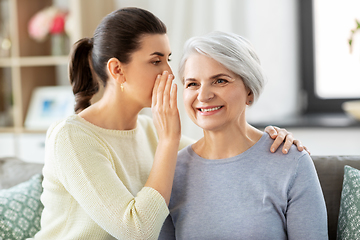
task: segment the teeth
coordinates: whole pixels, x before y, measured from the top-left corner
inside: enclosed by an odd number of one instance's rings
[[[217,110],[221,108],[220,106],[218,107],[217,107],[206,109],[200,109],[201,112],[208,112]]]

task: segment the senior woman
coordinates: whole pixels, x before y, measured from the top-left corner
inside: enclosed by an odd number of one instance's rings
[[[258,99],[264,84],[264,75],[257,56],[249,42],[240,36],[230,33],[214,32],[204,36],[188,39],[180,65],[180,76],[184,84],[184,102],[187,113],[196,124],[203,129],[204,135],[200,140],[179,152],[170,204],[169,203],[170,215],[165,222],[160,235],[160,239],[304,239],[327,239],[327,217],[326,208],[320,184],[312,160],[307,152],[291,151],[286,155],[279,152],[273,154],[268,150],[273,142],[269,136],[246,122],[246,109]]]

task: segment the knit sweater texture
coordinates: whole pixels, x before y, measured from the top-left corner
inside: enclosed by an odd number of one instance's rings
[[[73,115],[64,120],[52,125],[48,130],[46,138],[43,192],[41,198],[44,208],[41,219],[41,229],[33,239],[40,240],[59,239],[63,240],[74,239],[78,240],[127,239],[157,239],[162,225],[169,212],[164,199],[157,191],[149,187],[144,187],[151,169],[158,140],[157,134],[151,118],[139,114],[136,129],[124,131],[103,129],[88,122],[77,115]],[[182,138],[180,148],[192,143],[190,139]]]
[[[279,240],[292,239],[323,240],[328,239],[327,230],[327,216],[324,198],[313,162],[307,152],[299,152],[294,145],[286,156],[279,150],[273,154],[269,150],[273,141],[265,132],[260,140],[248,150],[236,156],[225,159],[211,160],[205,159],[196,154],[190,146],[179,152],[172,194],[169,206],[170,214],[164,225],[159,239],[164,240],[178,239],[191,240],[199,239],[214,240],[236,239],[255,240],[275,239]]]

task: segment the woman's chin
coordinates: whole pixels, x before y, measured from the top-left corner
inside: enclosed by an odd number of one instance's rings
[[[212,123],[206,122],[208,123],[200,122],[195,122],[196,125],[202,129],[204,130],[202,131],[217,131],[221,129],[222,127],[222,125],[214,123]]]

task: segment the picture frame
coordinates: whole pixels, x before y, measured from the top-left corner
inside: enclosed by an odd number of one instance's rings
[[[74,109],[75,99],[72,90],[71,86],[47,86],[45,87],[38,87],[34,89],[31,99],[28,111],[25,122],[25,127],[29,129],[40,130],[45,130],[53,123],[73,114],[74,114]]]

